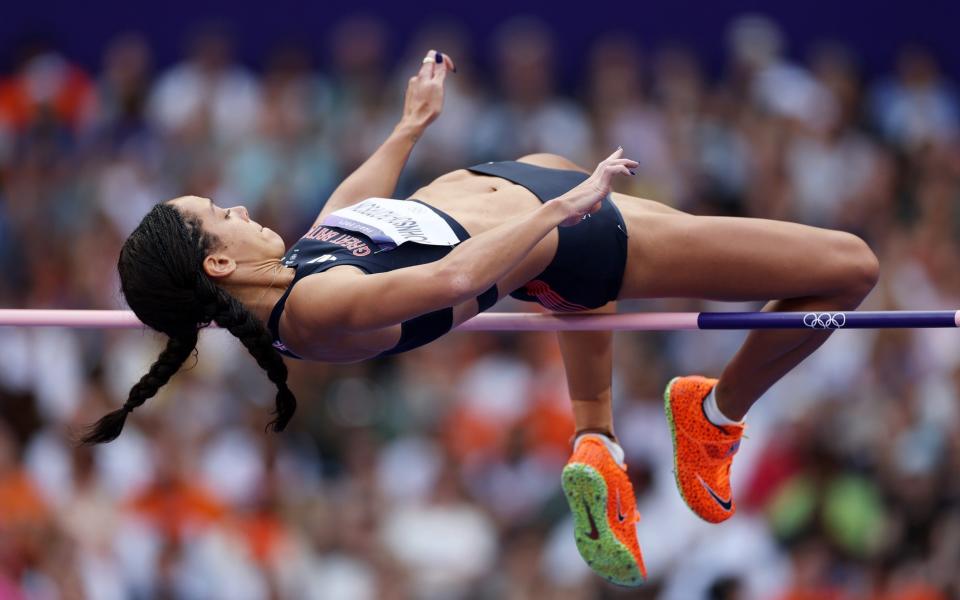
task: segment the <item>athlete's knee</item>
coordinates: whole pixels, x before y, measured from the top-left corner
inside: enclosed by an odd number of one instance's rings
[[[844,232],[836,232],[833,243],[830,249],[832,260],[836,260],[841,271],[840,276],[843,281],[843,288],[846,294],[859,300],[863,299],[875,286],[879,278],[880,269],[879,262],[875,254],[866,242],[858,236]]]

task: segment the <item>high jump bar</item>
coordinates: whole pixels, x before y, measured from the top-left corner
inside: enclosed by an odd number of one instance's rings
[[[462,331],[578,331],[596,330],[627,331],[791,329],[868,329],[891,328],[935,328],[960,327],[960,311],[945,311],[747,312],[668,312],[600,314],[482,313],[455,328]],[[94,328],[111,329],[144,327],[131,311],[116,310],[0,309],[0,326],[35,327],[50,326],[76,328]]]

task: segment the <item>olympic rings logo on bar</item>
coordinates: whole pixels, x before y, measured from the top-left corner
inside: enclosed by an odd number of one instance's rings
[[[806,313],[803,317],[803,322],[805,326],[815,329],[838,329],[844,327],[846,323],[846,317],[845,313],[840,312],[838,313]]]

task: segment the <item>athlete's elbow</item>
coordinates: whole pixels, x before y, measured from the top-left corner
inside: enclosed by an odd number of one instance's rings
[[[465,301],[475,295],[475,286],[472,278],[468,274],[458,270],[457,272],[444,271],[438,276],[439,281],[443,282],[443,287],[449,298],[451,304],[457,304]]]

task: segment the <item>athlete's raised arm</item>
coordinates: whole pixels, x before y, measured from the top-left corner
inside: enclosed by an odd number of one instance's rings
[[[414,145],[429,124],[435,120],[442,110],[444,92],[443,87],[447,72],[456,68],[450,57],[431,49],[427,54],[417,75],[410,78],[407,89],[402,117],[387,140],[359,167],[339,185],[327,201],[314,223],[318,224],[330,212],[356,203],[370,197],[392,197],[400,175]]]
[[[592,176],[565,194],[542,205],[536,210],[517,219],[508,221],[463,241],[443,258],[435,262],[374,274],[331,272],[320,278],[304,278],[291,295],[286,308],[297,322],[309,329],[351,331],[371,330],[393,325],[429,312],[461,303],[479,295],[501,279],[551,231],[559,225],[575,225],[586,214],[595,211],[604,197],[609,193],[613,176],[627,173],[638,164],[633,160],[621,158],[621,149],[599,165]]]

